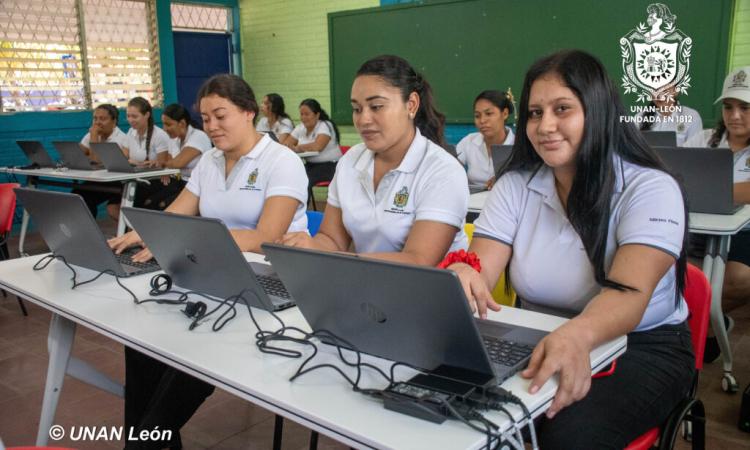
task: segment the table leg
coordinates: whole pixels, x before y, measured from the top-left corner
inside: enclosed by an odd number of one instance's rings
[[[71,351],[76,329],[75,323],[54,313],[51,319],[48,340],[49,360],[45,388],[36,444],[38,446],[46,446],[48,441],[50,428],[53,424],[57,405],[63,385],[64,377]]]
[[[79,380],[120,397],[124,397],[124,388],[121,384],[100,372],[89,364],[75,357],[70,357],[66,373]]]
[[[134,179],[125,183],[122,193],[122,197],[121,204],[122,207],[132,207],[134,199],[137,183]],[[121,212],[119,216],[117,231],[117,236],[124,234],[127,224],[123,213]]]
[[[727,392],[735,392],[739,389],[737,383],[732,373],[732,355],[727,333],[724,322],[722,307],[722,295],[726,261],[730,242],[730,236],[709,236],[707,241],[706,256],[712,260],[708,265],[710,270],[706,274],[711,284],[712,297],[710,318],[712,329],[718,342],[722,358],[724,375],[722,381],[722,389]],[[704,272],[707,264],[704,260]]]
[[[18,243],[19,256],[29,256],[24,253],[24,248],[26,233],[28,228],[29,218],[29,214],[24,207],[22,215],[22,222],[19,237],[19,245]],[[27,177],[27,181],[25,187],[30,188],[35,188],[34,177]]]

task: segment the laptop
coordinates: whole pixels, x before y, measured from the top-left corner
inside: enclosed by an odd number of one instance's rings
[[[469,307],[460,282],[454,272],[435,268],[394,263],[350,255],[301,249],[265,243],[262,248],[284,283],[295,298],[299,309],[313,330],[327,330],[350,343],[362,352],[395,361],[405,362],[427,370],[437,369],[443,373],[458,372],[489,382],[494,378],[498,384],[525,367],[533,349],[548,332],[486,320],[475,319]]]
[[[16,141],[17,144],[21,149],[31,163],[32,168],[54,168],[58,166],[51,158],[41,142],[37,141]]]
[[[99,158],[109,172],[135,173],[162,170],[160,167],[153,167],[139,166],[131,164],[120,148],[118,144],[109,142],[103,143],[91,143],[91,148]]]
[[[492,145],[491,148],[493,166],[495,174],[499,172],[510,158],[513,146],[511,145]]]
[[[127,254],[116,255],[109,246],[105,238],[82,198],[75,194],[17,187],[14,191],[39,228],[41,235],[53,253],[62,256],[70,264],[101,272],[109,269],[119,277],[127,277],[155,271],[160,268],[155,262],[143,263],[132,262],[131,256],[141,249],[134,249]]]
[[[684,186],[688,200],[688,208],[690,213],[702,213],[732,215],[743,205],[735,205],[733,198],[733,183],[734,163],[733,154],[731,149],[707,148],[667,147],[652,147],[668,168]]]
[[[458,157],[455,145],[448,144],[445,146],[445,150],[451,155],[455,158],[459,158]]]
[[[60,155],[60,159],[64,166],[69,169],[80,170],[98,170],[104,168],[101,165],[89,159],[80,147],[78,142],[68,141],[52,141],[53,145]]]
[[[220,220],[202,217],[190,216],[123,206],[122,210],[130,223],[139,234],[165,272],[171,276],[175,284],[184,289],[196,291],[222,299],[245,292],[245,297],[252,306],[271,311],[279,311],[296,305],[278,277],[269,265],[252,262],[248,263],[226,227]]]
[[[677,139],[676,132],[672,131],[663,131],[641,130],[641,132],[648,144],[653,147],[655,146],[664,147],[677,147]]]

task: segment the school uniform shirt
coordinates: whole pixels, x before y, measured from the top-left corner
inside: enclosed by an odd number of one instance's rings
[[[492,158],[488,154],[483,135],[479,131],[466,136],[460,141],[456,147],[457,156],[460,162],[466,167],[467,171],[468,182],[471,187],[484,188],[489,180],[496,174]],[[515,138],[514,133],[510,128],[506,127],[506,138],[501,145],[513,145]]]
[[[278,137],[282,134],[286,134],[290,133],[294,130],[294,126],[292,120],[286,117],[284,117],[277,119],[272,128],[269,124],[269,121],[267,117],[262,117],[259,121],[256,130],[263,133],[272,132]]]
[[[302,161],[290,149],[275,142],[268,135],[264,135],[251,151],[237,161],[228,177],[225,176],[226,163],[223,151],[213,148],[204,154],[194,169],[186,187],[190,192],[199,197],[199,211],[201,216],[219,218],[231,229],[256,229],[266,200],[277,195],[291,197],[299,201],[288,232],[307,231],[307,221],[305,210],[307,202],[307,187],[308,181]]]
[[[468,186],[465,172],[459,163],[446,151],[417,132],[400,165],[383,176],[376,191],[374,191],[374,153],[362,143],[351,148],[341,159],[337,165],[334,177],[329,187],[327,203],[340,209],[344,225],[353,242],[356,253],[387,252],[398,252],[402,250],[414,222],[423,220],[443,223],[456,227],[458,231],[451,246],[451,251],[467,248],[468,244],[463,226],[468,207]]]
[[[116,143],[122,148],[127,146],[127,135],[121,130],[117,127],[115,127],[110,135],[104,142]],[[80,142],[84,147],[91,148],[90,141],[90,132],[87,132]]]
[[[733,153],[734,160],[733,183],[744,182],[750,181],[750,145],[738,151]],[[688,147],[709,147],[708,143],[713,135],[714,131],[713,129],[704,130],[700,133],[689,139],[685,146]],[[717,147],[725,149],[730,147],[727,140],[727,134],[725,131]]]
[[[319,155],[309,157],[305,158],[308,163],[336,162],[342,155],[339,145],[336,138],[333,126],[329,121],[321,121],[319,120],[312,132],[308,133],[306,127],[301,123],[292,131],[291,135],[298,141],[298,145],[308,144],[314,142],[319,134],[330,136],[329,142]]]
[[[205,132],[188,125],[187,132],[183,143],[179,138],[174,138],[170,140],[170,153],[173,158],[177,156],[184,148],[189,147],[197,150],[201,153],[194,158],[184,167],[180,170],[182,179],[188,180],[192,171],[197,164],[203,154],[212,148],[212,144],[210,139]]]
[[[483,211],[475,222],[474,238],[485,238],[504,243],[512,247],[510,266],[511,283],[526,308],[566,317],[577,315],[602,288],[595,281],[593,269],[580,237],[569,222],[556,191],[554,174],[550,167],[543,165],[535,171],[514,171],[504,174],[494,185]],[[627,244],[640,244],[659,249],[678,259],[682,247],[685,216],[682,196],[676,181],[664,172],[629,163],[615,156],[613,161],[616,177],[611,209],[604,263],[605,274],[610,271],[617,248]],[[643,317],[635,331],[648,330],[664,324],[680,324],[687,316],[687,307],[682,297],[675,308],[675,266],[673,265],[656,286]]]
[[[697,111],[686,106],[678,105],[682,108],[680,112],[675,111],[669,116],[663,116],[658,113],[655,114],[655,119],[649,131],[672,131],[676,133],[676,140],[677,146],[683,147],[687,147],[686,143],[691,137],[701,134],[703,129],[702,119]],[[638,116],[644,116],[645,112],[640,112]]]
[[[147,133],[140,137],[138,133],[133,127],[127,133],[127,142],[126,146],[129,151],[129,159],[137,161],[153,160],[157,160],[157,154],[170,150],[170,139],[168,134],[161,128],[154,125],[149,148],[146,150]]]

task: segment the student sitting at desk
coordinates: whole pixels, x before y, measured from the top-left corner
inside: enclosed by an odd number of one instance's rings
[[[168,212],[217,218],[225,222],[241,251],[260,252],[260,243],[278,240],[286,230],[294,232],[306,230],[307,182],[301,160],[288,149],[256,131],[253,124],[258,108],[252,89],[243,79],[235,75],[215,75],[205,82],[197,94],[205,130],[216,146],[202,157],[192,173],[186,187],[168,208]],[[213,390],[212,386],[126,347],[125,425],[136,430],[170,429],[179,443],[179,430]],[[142,242],[136,232],[132,231],[109,241],[116,253]],[[145,249],[132,258],[138,262],[152,258],[150,252]],[[162,448],[171,443],[148,442],[154,448]]]
[[[180,178],[174,177],[162,177],[163,188],[156,192],[148,200],[154,204],[159,209],[163,209],[173,201],[185,186],[193,169],[197,165],[201,155],[212,148],[211,141],[205,132],[192,126],[192,119],[186,108],[179,104],[170,104],[164,108],[162,115],[162,122],[164,126],[164,131],[172,138],[170,150],[171,158],[161,167],[173,169],[180,169]]]
[[[118,144],[122,149],[127,147],[127,135],[118,128],[119,110],[112,104],[101,104],[94,109],[93,116],[93,121],[88,133],[82,139],[79,145],[86,155],[93,160],[98,159],[90,149],[90,143],[112,142]],[[107,211],[110,217],[117,220],[119,212],[119,205],[121,201],[121,194],[102,191],[73,189],[73,193],[80,195],[84,200],[93,217],[96,217],[99,203],[107,202]],[[121,187],[121,183],[104,183],[86,182],[82,184],[90,186],[106,186]]]
[[[514,111],[512,94],[493,90],[486,90],[479,94],[474,102],[474,123],[479,131],[466,136],[458,143],[456,150],[459,161],[466,166],[469,185],[474,189],[491,189],[495,179],[495,170],[493,162],[491,145],[513,145],[515,137],[513,131],[505,125],[506,120]]]
[[[654,108],[655,110],[648,110],[637,115],[642,121],[639,128],[643,131],[671,131],[676,133],[676,140],[677,146],[685,146],[686,142],[695,135],[702,135],[703,127],[702,119],[697,111],[681,104],[677,99],[677,93],[671,88],[662,93],[662,97],[656,98],[648,104],[648,108]]]
[[[439,145],[443,143],[444,116],[435,109],[431,86],[403,59],[396,56],[381,56],[365,62],[358,71],[351,90],[353,122],[364,142],[351,148],[340,160],[329,189],[328,200],[321,226],[314,238],[305,233],[291,233],[284,236],[282,244],[331,251],[349,251],[352,246],[355,252],[390,260],[425,265],[435,265],[448,251],[466,248],[467,239],[462,227],[468,206],[468,187],[465,172],[459,163]]]
[[[336,168],[336,162],[342,155],[339,145],[340,139],[339,131],[336,125],[315,99],[306,99],[301,102],[299,109],[301,122],[282,143],[298,153],[309,152],[319,152],[319,155],[307,157],[305,166],[309,184],[308,189],[322,181],[331,181]]]
[[[257,131],[265,133],[272,132],[274,133],[278,142],[284,142],[287,138],[294,128],[294,124],[292,120],[285,111],[285,106],[283,98],[279,94],[273,93],[269,93],[263,99],[260,108],[261,113],[265,116],[258,120]]]
[[[479,259],[479,270],[461,261],[449,266],[461,280],[472,308],[485,317],[487,309],[499,310],[490,293],[500,274],[509,267],[512,284],[524,308],[572,317],[538,344],[522,376],[531,379],[530,392],[535,392],[555,374],[559,375],[559,389],[540,427],[540,449],[621,448],[652,427],[659,426],[690,389],[695,361],[686,320],[689,311],[681,294],[685,284],[687,220],[684,194],[634,126],[618,121],[626,112],[602,64],[595,57],[580,51],[562,51],[535,62],[526,74],[519,109],[517,137],[509,165],[498,179],[477,222],[467,263],[474,252]],[[589,354],[599,344],[628,333],[628,350],[619,358],[613,375],[592,380]]]

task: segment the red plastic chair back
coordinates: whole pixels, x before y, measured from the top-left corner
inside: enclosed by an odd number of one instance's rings
[[[691,330],[691,337],[696,360],[696,368],[701,371],[703,364],[703,357],[704,353],[709,321],[711,301],[711,286],[707,279],[701,270],[695,266],[688,264],[687,268],[686,283],[684,295],[690,314],[688,321],[689,326]]]
[[[340,146],[340,148],[342,155],[346,154],[346,152],[352,147],[348,146]]]
[[[16,183],[0,183],[0,234],[8,233],[12,228],[13,220],[15,212],[16,202],[16,195],[13,189],[20,186]]]

